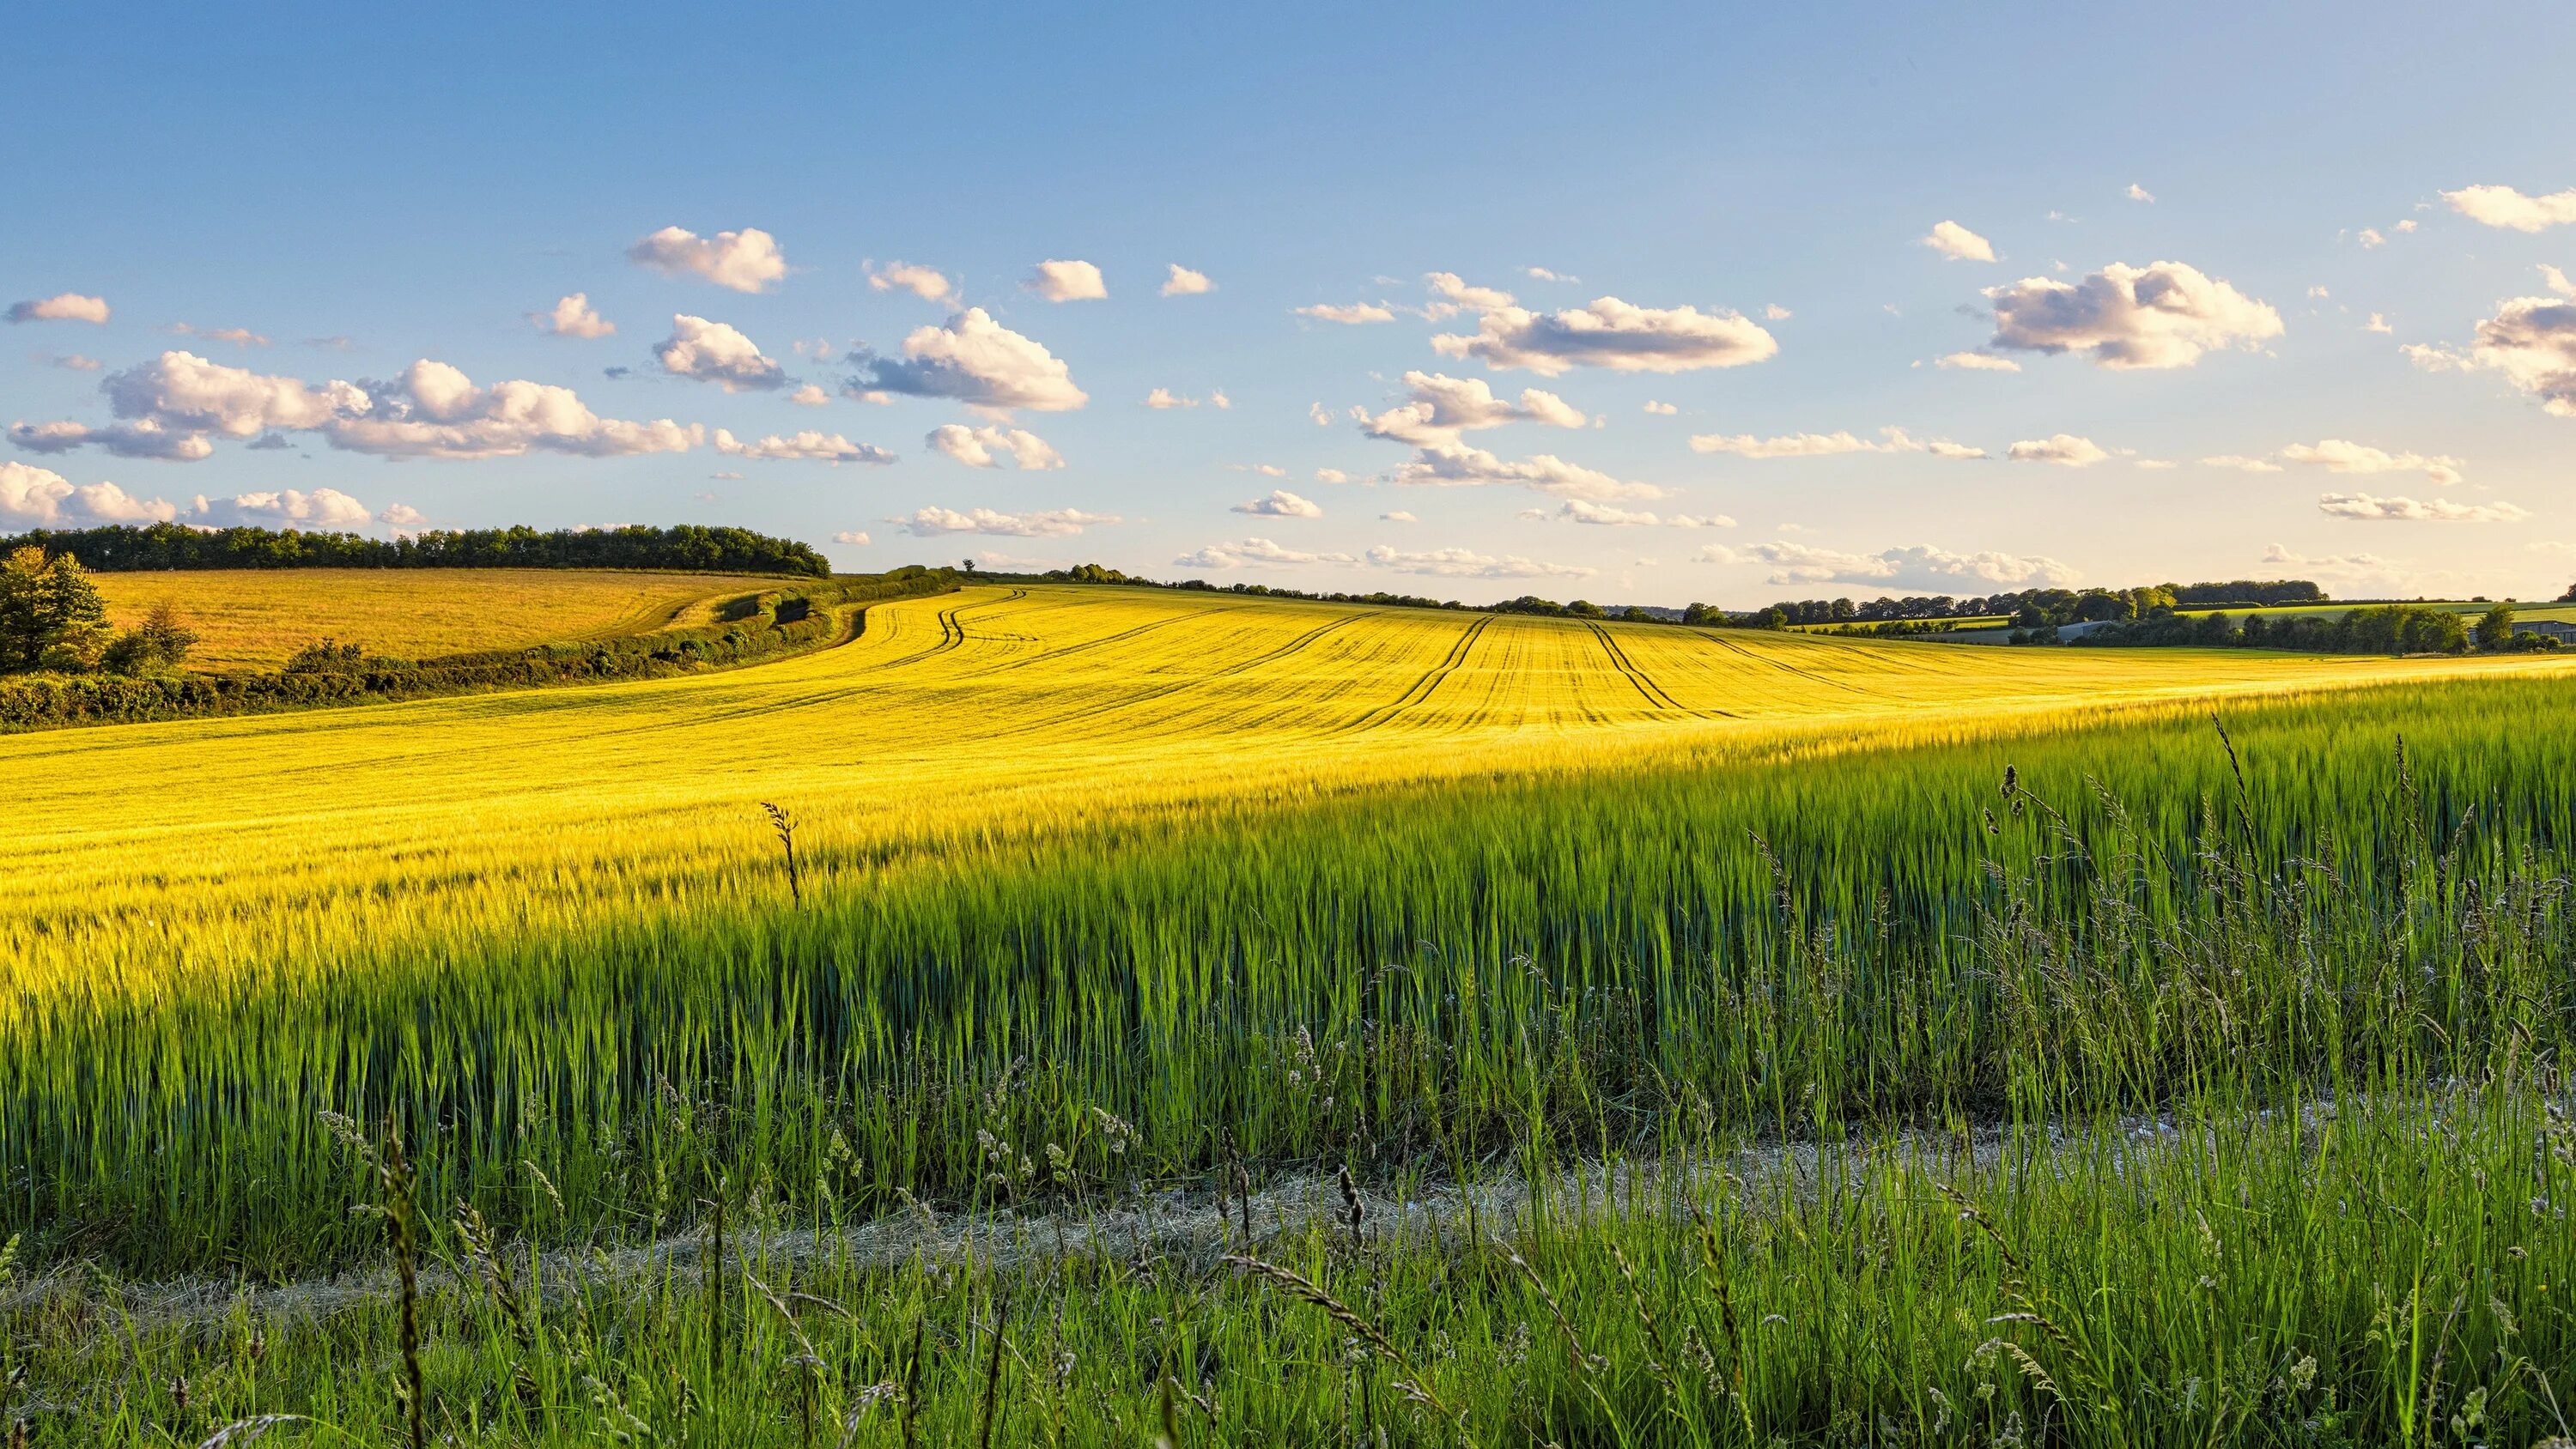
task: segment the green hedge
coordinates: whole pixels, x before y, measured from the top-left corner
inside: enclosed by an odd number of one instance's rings
[[[846,606],[950,592],[959,586],[953,572],[910,567],[880,576],[756,596],[758,607],[743,618],[702,628],[448,656],[412,663],[378,659],[349,672],[196,674],[151,678],[105,675],[45,676],[0,681],[0,734],[72,726],[242,714],[552,684],[660,677],[749,662],[825,643],[846,625],[839,610]]]

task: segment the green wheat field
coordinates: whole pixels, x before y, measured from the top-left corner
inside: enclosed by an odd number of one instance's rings
[[[2565,1057],[2576,1040],[2576,670],[2550,655],[2396,660],[2225,649],[2013,650],[1063,585],[991,584],[858,607],[828,647],[681,677],[0,737],[9,830],[0,840],[0,1399],[33,1445],[366,1444],[829,1446],[2526,1445],[2565,1439],[2576,1381],[2576,1126]],[[675,575],[588,593],[550,638],[695,618]],[[259,616],[368,581],[316,574],[240,596],[227,626],[247,659],[290,631]]]

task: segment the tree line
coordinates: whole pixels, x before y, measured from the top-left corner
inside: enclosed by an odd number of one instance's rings
[[[1764,627],[1843,624],[1914,623],[2006,616],[2018,627],[2144,618],[2160,608],[2252,608],[2324,603],[2328,596],[2315,582],[2306,580],[2236,581],[2187,584],[2168,583],[2121,589],[2038,588],[1967,597],[1945,595],[1889,596],[1857,602],[1850,598],[1781,601],[1766,608],[1738,614],[1695,602],[1684,615],[1688,622],[1714,624],[1729,622]]]
[[[0,539],[0,553],[27,546],[75,556],[89,569],[103,571],[307,568],[605,568],[772,574],[821,578],[832,575],[831,563],[810,545],[734,527],[691,524],[541,531],[524,525],[490,529],[431,530],[390,540],[343,533],[243,527],[204,529],[159,522],[148,526],[115,525],[73,530],[39,530]]]

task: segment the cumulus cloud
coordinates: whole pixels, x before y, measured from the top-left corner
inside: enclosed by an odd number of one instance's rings
[[[2554,225],[2576,224],[2576,187],[2541,196],[2528,195],[2511,186],[2475,185],[2440,193],[2456,212],[2487,226],[2536,233]]]
[[[110,481],[75,486],[54,470],[18,462],[0,462],[0,517],[22,526],[58,527],[172,521],[178,514],[177,508],[165,500],[138,500]]]
[[[64,454],[91,445],[119,457],[173,461],[197,461],[213,455],[213,443],[201,432],[169,429],[155,419],[146,419],[94,428],[74,421],[64,420],[35,424],[18,422],[9,430],[12,443],[26,451],[47,455]],[[282,439],[273,445],[264,439],[251,447],[286,446]]]
[[[819,385],[807,383],[789,395],[788,401],[801,406],[815,407],[829,405],[831,395]]]
[[[1203,570],[1221,571],[1249,565],[1279,567],[1318,565],[1349,566],[1359,561],[1348,553],[1291,549],[1264,538],[1254,537],[1228,543],[1210,544],[1174,559],[1175,566]]]
[[[1204,273],[1172,263],[1166,280],[1160,289],[1160,295],[1166,297],[1203,294],[1214,290],[1215,285]]]
[[[1273,491],[1266,496],[1234,505],[1230,511],[1257,516],[1310,519],[1323,517],[1323,511],[1319,504],[1283,489]]]
[[[1899,427],[1884,427],[1878,440],[1864,439],[1846,430],[1828,434],[1803,433],[1765,438],[1752,435],[1693,435],[1688,442],[1693,451],[1708,454],[1730,454],[1751,459],[1769,459],[1828,456],[1864,452],[1885,454],[1922,452],[1949,459],[1980,459],[1987,456],[1986,451],[1946,439],[1918,440]]]
[[[2501,302],[2496,316],[2478,323],[2476,339],[2467,351],[2414,345],[2404,350],[2420,366],[2433,370],[2485,370],[2500,373],[2512,386],[2537,398],[2545,411],[2557,416],[2576,418],[2576,297],[2519,297]]]
[[[201,328],[185,322],[171,324],[167,330],[173,334],[229,343],[240,346],[266,347],[272,344],[269,337],[241,327],[217,328]]]
[[[1447,303],[1449,307],[1440,315],[1452,315],[1457,310],[1488,311],[1512,307],[1516,303],[1513,295],[1499,289],[1468,285],[1456,273],[1434,272],[1425,275],[1426,286]]]
[[[211,503],[200,497],[195,511],[222,525],[254,523],[309,525],[323,528],[346,529],[363,527],[373,522],[373,512],[351,496],[326,486],[307,493],[292,489],[235,495],[231,500]]]
[[[1120,516],[1091,513],[1076,509],[1056,509],[1014,514],[981,507],[962,512],[929,505],[907,517],[890,519],[915,536],[930,537],[961,533],[1017,537],[1056,537],[1080,535],[1090,526],[1122,523]]]
[[[1919,244],[1937,251],[1950,260],[1996,261],[1996,255],[1988,239],[1951,220],[1944,220],[1934,225],[1928,234],[1919,239]]]
[[[629,260],[670,275],[691,275],[738,292],[759,293],[786,274],[786,263],[773,235],[755,228],[721,232],[709,239],[677,226],[668,226],[641,239],[628,249]]]
[[[6,311],[6,320],[12,323],[40,321],[78,321],[104,325],[111,317],[111,308],[103,298],[68,292],[45,298],[15,302]]]
[[[1653,485],[1619,480],[1608,474],[1568,463],[1554,455],[1540,454],[1524,460],[1507,462],[1489,451],[1455,443],[1422,447],[1391,475],[1396,484],[1422,486],[1519,486],[1564,497],[1603,501],[1661,498],[1665,491]]]
[[[615,324],[607,321],[590,305],[586,293],[578,292],[562,296],[550,312],[529,314],[540,330],[556,335],[588,340],[608,336],[616,331]]]
[[[1164,387],[1155,387],[1142,402],[1145,407],[1156,410],[1190,409],[1200,406],[1199,400],[1190,396],[1176,394]]]
[[[1616,371],[1670,373],[1757,363],[1777,354],[1777,340],[1760,325],[1734,312],[1703,313],[1693,307],[1662,309],[1639,307],[1606,295],[1583,307],[1543,315],[1507,305],[1483,311],[1476,335],[1443,334],[1433,337],[1434,348],[1445,356],[1472,357],[1498,370],[1524,367],[1550,378],[1578,366],[1594,366]]]
[[[1052,447],[1032,432],[995,426],[974,427],[948,423],[929,433],[925,445],[964,464],[982,468],[999,467],[995,453],[1006,453],[1020,470],[1041,470],[1065,467],[1064,458]]]
[[[395,457],[477,458],[540,451],[599,456],[687,450],[703,439],[702,430],[666,419],[645,423],[599,418],[567,388],[510,380],[481,389],[453,365],[423,359],[392,381],[313,384],[216,364],[184,351],[170,351],[151,362],[106,376],[100,385],[121,425],[84,431],[69,447],[91,442],[131,455],[200,459],[211,451],[208,434],[244,439],[271,432],[317,432],[337,449]]]
[[[1363,559],[1368,567],[1402,573],[1447,578],[1513,579],[1589,577],[1598,571],[1593,568],[1539,561],[1515,554],[1492,556],[1457,547],[1412,552],[1382,545],[1369,548]]]
[[[2042,440],[2021,440],[2011,445],[2007,456],[2011,461],[2054,464],[2072,467],[2088,467],[2105,460],[2111,454],[2088,438],[2061,433]]]
[[[2461,460],[2446,456],[2428,456],[2413,452],[2394,453],[2342,439],[2324,439],[2314,444],[2294,444],[2281,449],[2277,455],[2286,462],[2321,467],[2339,474],[2374,474],[2396,472],[2421,472],[2436,484],[2447,486],[2462,481]]]
[[[654,355],[668,374],[715,383],[728,392],[776,389],[788,381],[778,362],[765,356],[749,337],[730,325],[686,314],[674,314],[672,335],[655,347]]]
[[[411,505],[396,502],[382,511],[381,519],[388,526],[397,529],[417,529],[428,521],[427,515]]]
[[[1418,517],[1409,511],[1397,510],[1380,514],[1381,521],[1409,524],[1418,522]]]
[[[1773,584],[1850,582],[1945,591],[1960,585],[2020,587],[2067,585],[2078,577],[2073,569],[2046,556],[2022,556],[1996,551],[1962,553],[1921,545],[1891,548],[1875,554],[1854,554],[1786,540],[1741,546],[1707,545],[1698,552],[1699,560],[1723,564],[1760,563],[1773,567],[1766,581]]]
[[[2185,264],[2161,260],[2143,269],[2115,263],[2072,284],[2037,276],[1984,292],[1993,304],[1996,326],[1991,346],[2053,354],[2076,351],[2107,369],[2191,367],[2206,351],[2255,345],[2284,332],[2278,311]]]
[[[1649,415],[1672,416],[1679,412],[1677,405],[1650,399],[1643,404],[1643,411]]]
[[[841,530],[833,534],[833,541],[844,545],[863,546],[869,545],[872,541],[869,532],[858,530]]]
[[[2126,189],[2125,195],[2131,200],[2146,203],[2155,203],[2156,197],[2141,185],[2133,182]]]
[[[1979,371],[2018,372],[2022,370],[2018,362],[1989,353],[1974,351],[1959,351],[1937,358],[1935,365],[1940,368]]]
[[[2375,249],[2385,244],[2386,238],[2377,228],[2366,227],[2361,229],[2357,235],[2358,244],[2365,249]]]
[[[1347,484],[1350,480],[1348,474],[1342,470],[1328,467],[1319,467],[1315,472],[1315,477],[1318,482],[1329,484]]]
[[[869,284],[872,290],[883,292],[899,289],[906,290],[925,300],[937,302],[947,300],[954,295],[954,284],[942,273],[929,267],[897,262],[881,270],[874,270],[869,273]]]
[[[1695,516],[1686,514],[1660,515],[1651,511],[1630,510],[1575,498],[1561,505],[1555,517],[1562,520],[1597,526],[1620,526],[1698,528],[1730,528],[1736,526],[1735,519],[1724,515]],[[1532,510],[1536,516],[1545,517],[1543,511]]]
[[[2576,299],[2576,281],[2572,281],[2565,272],[2556,266],[2543,263],[2537,267],[2548,290],[2563,298]]]
[[[1023,285],[1024,289],[1035,293],[1047,301],[1058,303],[1107,298],[1105,283],[1098,266],[1086,261],[1049,259],[1040,262]]]
[[[881,465],[896,461],[895,456],[880,447],[855,443],[840,434],[808,430],[788,436],[772,434],[753,442],[743,442],[721,427],[711,437],[718,452],[753,460],[792,460]]]
[[[1570,428],[1583,427],[1590,419],[1555,394],[1534,388],[1522,390],[1517,403],[1498,398],[1483,379],[1462,379],[1414,370],[1404,374],[1403,381],[1411,397],[1407,402],[1373,417],[1360,413],[1362,432],[1368,436],[1422,446],[1456,442],[1462,432],[1494,427],[1519,420]]]
[[[2383,314],[2375,311],[2368,314],[2365,330],[2373,333],[2386,334],[2393,334],[2393,328],[2386,320]]]
[[[2285,471],[2284,466],[2265,457],[2241,455],[2221,455],[2203,458],[2199,460],[2204,466],[2220,467],[2255,473],[2279,473]]]
[[[1391,322],[1395,314],[1383,304],[1356,303],[1347,305],[1317,304],[1293,309],[1293,314],[1317,320],[1347,325],[1358,325]]]
[[[2512,522],[2529,516],[2526,510],[2509,503],[2465,504],[2443,499],[2420,500],[2404,497],[2382,497],[2357,492],[2320,494],[2319,510],[2329,516],[2355,520],[2382,521],[2431,521],[2475,523]]]
[[[862,350],[849,355],[848,361],[860,370],[850,385],[853,392],[944,398],[991,410],[1067,411],[1084,407],[1089,397],[1072,382],[1067,365],[1034,340],[1000,325],[982,308],[969,308],[942,325],[918,328],[905,338],[900,361]]]

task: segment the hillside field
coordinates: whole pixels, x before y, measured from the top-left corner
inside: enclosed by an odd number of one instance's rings
[[[2562,1125],[2575,932],[2576,662],[2546,656],[2392,659],[2235,650],[2006,650],[1032,583],[875,604],[853,642],[718,674],[0,738],[14,828],[0,844],[0,1237],[24,1235],[0,1304],[44,1404],[114,1404],[63,1442],[195,1443],[234,1417],[286,1412],[374,1434],[397,1421],[395,1338],[386,1208],[415,1232],[433,1423],[460,1443],[1179,1443],[1614,1444],[2013,1440],[2198,1445],[2284,1415],[2395,1443],[2443,1373],[2528,1440],[2551,1428],[2541,1372],[2572,1361],[2576,1141]]]
[[[602,570],[510,569],[451,570],[278,569],[94,573],[107,607],[112,627],[131,628],[156,604],[168,602],[200,637],[186,665],[204,671],[275,669],[299,649],[322,638],[359,643],[370,653],[414,661],[445,655],[630,634],[706,621],[714,601],[780,588],[779,577]]]

